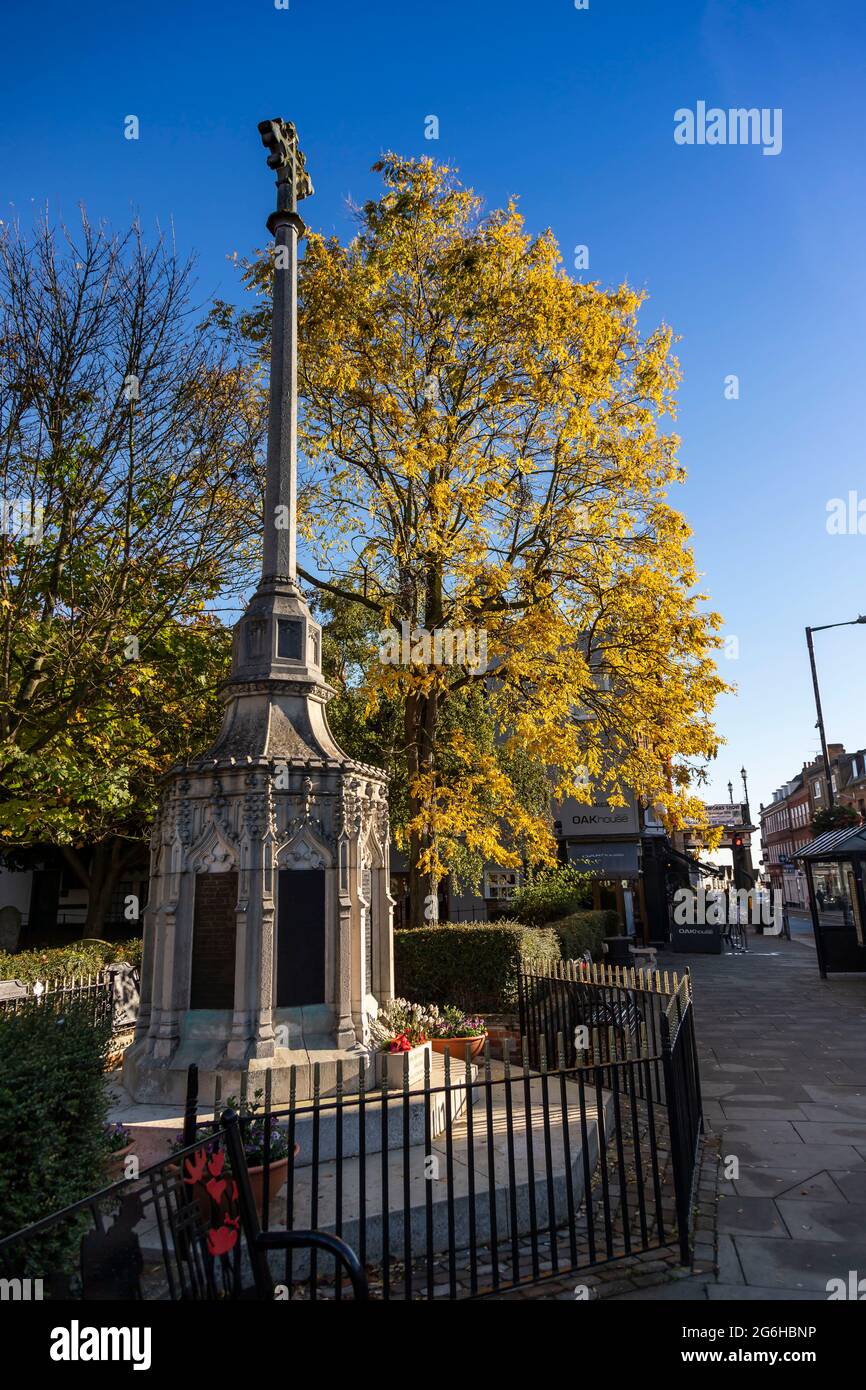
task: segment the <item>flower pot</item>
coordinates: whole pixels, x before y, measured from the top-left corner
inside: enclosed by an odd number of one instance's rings
[[[402,1090],[404,1086],[404,1079],[407,1074],[409,1087],[423,1086],[425,1075],[425,1057],[431,1056],[431,1043],[428,1041],[411,1048],[408,1052],[380,1052],[376,1054],[376,1082],[379,1086],[383,1085],[392,1090]]]
[[[124,1171],[125,1159],[135,1146],[134,1138],[129,1144],[119,1150],[115,1150],[106,1155],[104,1162],[104,1170],[109,1183],[117,1182],[125,1176]]]
[[[474,1060],[483,1050],[487,1037],[487,1032],[483,1034],[463,1037],[443,1038],[435,1038],[430,1041],[433,1051],[442,1055],[448,1048],[451,1063],[465,1061],[467,1045],[470,1050],[470,1059]]]
[[[271,1162],[269,1166],[269,1203],[273,1202],[286,1183],[289,1160],[288,1156],[280,1160]],[[264,1165],[247,1168],[251,1187],[260,1221],[262,1216],[264,1191]],[[298,1153],[299,1145],[295,1145],[295,1152]]]

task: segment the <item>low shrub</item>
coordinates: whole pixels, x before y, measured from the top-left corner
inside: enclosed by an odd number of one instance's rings
[[[515,916],[519,921],[532,926],[540,926],[560,920],[577,912],[591,907],[591,881],[570,865],[561,865],[541,872],[519,890],[512,903]]]
[[[89,1195],[105,1185],[107,1091],[103,1075],[110,1036],[110,1019],[94,1024],[93,1011],[85,1001],[68,1000],[62,1009],[32,1003],[18,1012],[0,1011],[0,1194],[0,1238]],[[75,1221],[48,1230],[10,1259],[16,1268],[3,1271],[20,1276],[57,1278],[73,1265],[80,1233]]]
[[[404,997],[429,1000],[441,1007],[453,1002],[468,1011],[510,1011],[517,1006],[517,979],[521,966],[538,965],[545,960],[560,959],[560,946],[555,932],[544,928],[530,928],[518,921],[499,921],[490,923],[440,924],[436,926],[396,930],[394,934],[396,992]]]
[[[44,982],[65,977],[98,974],[109,962],[124,960],[140,971],[142,950],[142,938],[133,938],[124,942],[75,941],[61,947],[20,951],[13,954],[0,952],[0,980],[18,979],[30,985],[39,979]]]
[[[601,958],[604,936],[616,934],[619,929],[619,916],[614,910],[591,910],[574,913],[550,924],[550,929],[556,933],[560,946],[563,959],[572,960],[580,958],[588,950],[594,958]]]

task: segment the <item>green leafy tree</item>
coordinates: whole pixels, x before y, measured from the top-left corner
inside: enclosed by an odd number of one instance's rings
[[[812,819],[812,829],[815,836],[834,830],[857,826],[861,823],[861,818],[856,809],[851,806],[837,803],[832,806],[819,810]]]
[[[197,323],[190,297],[192,272],[162,240],[148,247],[137,224],[120,237],[83,219],[76,235],[40,219],[29,237],[13,224],[0,233],[0,487],[4,520],[0,540],[0,838],[7,849],[26,850],[46,841],[59,845],[92,895],[87,931],[97,932],[112,886],[140,845],[153,809],[156,777],[178,756],[207,736],[216,707],[214,688],[227,663],[226,632],[210,612],[220,597],[238,592],[249,576],[256,549],[250,520],[261,508],[257,367],[238,363],[214,325]]]

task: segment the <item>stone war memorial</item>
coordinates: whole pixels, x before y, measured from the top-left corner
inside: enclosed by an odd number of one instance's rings
[[[124,1085],[136,1102],[177,1103],[184,1099],[189,1064],[197,1064],[203,1095],[211,1094],[216,1074],[229,1090],[271,1068],[274,1101],[286,1100],[293,1066],[299,1099],[312,1095],[314,1064],[318,1064],[321,1090],[333,1090],[339,1060],[349,1090],[370,1066],[369,1020],[393,993],[392,901],[389,890],[388,809],[385,773],[347,758],[330,733],[325,707],[333,692],[323,677],[321,634],[297,583],[297,275],[299,243],[305,229],[296,206],[313,191],[293,124],[276,119],[259,124],[269,166],[276,171],[277,206],[266,222],[274,238],[273,306],[263,566],[259,584],[234,630],[231,671],[222,688],[224,719],[213,747],[168,774],[151,840],[149,897],[145,917],[140,1009],[134,1042],[124,1058]]]

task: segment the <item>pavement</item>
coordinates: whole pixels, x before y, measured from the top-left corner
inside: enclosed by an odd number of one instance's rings
[[[814,939],[811,915],[808,909],[792,908],[788,910],[789,923],[792,939],[814,946]]]
[[[618,1300],[827,1300],[837,1278],[850,1288],[862,1277],[866,1291],[866,975],[819,977],[813,943],[798,932],[794,940],[750,934],[746,955],[659,957],[659,966],[688,964],[692,972],[705,1118],[708,1130],[719,1137],[719,1196],[716,1219],[699,1216],[695,1252],[706,1259],[715,1244],[717,1273],[682,1278],[659,1287],[613,1295]]]

